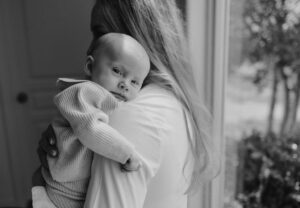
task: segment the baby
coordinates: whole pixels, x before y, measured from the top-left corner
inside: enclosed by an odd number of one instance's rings
[[[58,141],[59,158],[48,158],[49,170],[43,169],[42,173],[46,183],[46,190],[49,197],[54,205],[59,208],[69,207],[72,208],[83,207],[90,174],[90,168],[94,152],[121,164],[121,168],[126,171],[134,171],[139,169],[141,162],[136,152],[134,147],[130,142],[114,129],[108,125],[108,115],[114,111],[122,102],[130,101],[136,97],[150,69],[150,60],[144,48],[134,39],[128,35],[116,33],[110,33],[100,37],[100,38],[94,42],[93,48],[87,59],[85,67],[85,71],[90,80],[58,79],[57,84],[60,91],[54,98],[54,102],[60,112],[60,116],[51,123]],[[40,207],[39,203],[34,202],[34,207]]]

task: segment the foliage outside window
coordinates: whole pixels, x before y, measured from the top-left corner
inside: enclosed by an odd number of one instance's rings
[[[231,22],[231,48],[228,82],[227,102],[225,123],[233,120],[237,121],[235,125],[226,125],[227,151],[227,169],[234,166],[232,161],[236,161],[236,177],[233,188],[235,191],[230,200],[225,201],[225,207],[264,208],[293,208],[300,207],[300,148],[300,135],[298,119],[300,88],[300,0],[232,0],[231,6],[232,14],[239,15],[239,19],[232,17]],[[243,113],[249,116],[239,117],[234,114]],[[237,49],[242,56],[236,61]],[[239,112],[235,109],[237,106],[244,110]],[[233,180],[227,172],[226,179]],[[235,157],[230,151],[236,151]],[[239,13],[233,9],[238,9]]]

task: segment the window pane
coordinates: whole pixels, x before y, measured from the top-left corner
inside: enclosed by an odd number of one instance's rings
[[[300,207],[300,152],[298,148],[300,144],[299,117],[298,113],[300,90],[300,5],[299,0],[231,0],[229,62],[227,84],[225,117],[226,155],[225,188],[225,207],[230,208],[244,207],[248,208],[259,208],[268,207],[277,208],[289,207],[293,208]]]

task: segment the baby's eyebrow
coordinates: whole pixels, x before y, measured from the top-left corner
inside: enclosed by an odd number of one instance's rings
[[[141,77],[133,76],[133,79],[137,81],[139,81],[143,80]]]

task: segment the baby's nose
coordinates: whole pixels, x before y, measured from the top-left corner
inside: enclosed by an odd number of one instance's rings
[[[128,91],[128,87],[125,82],[120,82],[118,87],[123,90]]]

